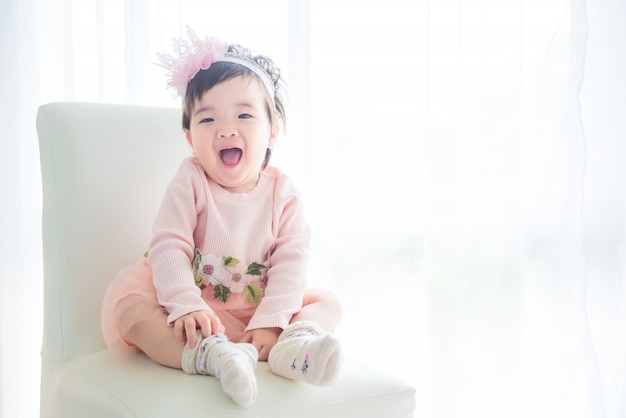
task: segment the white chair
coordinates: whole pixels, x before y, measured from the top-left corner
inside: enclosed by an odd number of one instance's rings
[[[100,307],[105,287],[120,268],[134,263],[144,252],[150,236],[152,223],[166,185],[182,158],[189,153],[180,124],[180,111],[176,109],[137,106],[59,102],[40,106],[37,118],[43,185],[43,234],[45,285],[44,330],[42,354],[41,417],[76,418],[107,417],[300,417],[413,417],[415,405],[415,389],[400,380],[376,371],[347,357],[343,373],[336,386],[321,388],[294,382],[273,375],[264,362],[257,367],[258,399],[255,405],[246,409],[239,407],[226,396],[215,379],[190,375],[158,365],[142,354],[131,355],[112,352],[105,347],[100,331]]]

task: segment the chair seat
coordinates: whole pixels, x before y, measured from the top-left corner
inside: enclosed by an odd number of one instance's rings
[[[415,389],[404,382],[347,357],[341,377],[337,385],[330,387],[317,387],[303,383],[291,381],[274,375],[265,362],[260,362],[257,369],[258,395],[257,402],[249,408],[239,407],[223,392],[218,381],[212,377],[188,375],[181,371],[160,366],[141,354],[128,355],[105,350],[66,363],[62,366],[42,360],[52,379],[48,384],[48,390],[58,392],[50,399],[55,399],[57,411],[63,411],[65,417],[143,417],[148,418],[169,417],[184,417],[188,418],[217,416],[221,418],[256,417],[296,417],[300,418],[317,417],[402,417],[411,418],[415,405]]]

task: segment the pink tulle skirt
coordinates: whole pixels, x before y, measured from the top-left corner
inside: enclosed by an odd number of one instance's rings
[[[109,348],[130,351],[140,351],[138,348],[123,338],[131,327],[138,322],[150,320],[162,316],[163,324],[167,323],[167,313],[163,306],[159,305],[152,277],[152,271],[148,265],[146,259],[142,258],[133,266],[125,268],[119,272],[109,285],[105,294],[102,308],[101,323],[104,340]],[[228,308],[219,301],[202,292],[203,298],[222,322],[226,330],[225,334],[232,341],[239,341],[255,310],[253,307],[242,307]]]

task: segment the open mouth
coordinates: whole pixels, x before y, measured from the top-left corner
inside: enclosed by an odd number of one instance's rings
[[[238,164],[241,159],[243,151],[239,148],[231,148],[220,151],[220,158],[223,163],[228,166],[234,165]]]

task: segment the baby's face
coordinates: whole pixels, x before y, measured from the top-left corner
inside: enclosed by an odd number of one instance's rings
[[[190,127],[186,134],[189,143],[208,176],[228,191],[236,193],[250,192],[257,184],[265,157],[267,148],[272,148],[276,139],[276,134],[271,125],[266,108],[264,91],[262,86],[255,78],[239,76],[216,85],[205,93],[200,100],[197,100],[190,116]]]

